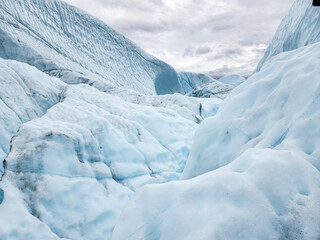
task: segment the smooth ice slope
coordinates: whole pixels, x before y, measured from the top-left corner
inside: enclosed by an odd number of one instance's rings
[[[11,59],[30,64],[47,73],[58,77],[69,83],[86,83],[99,86],[108,85],[123,86],[147,94],[162,94],[178,92],[182,91],[177,74],[172,67],[148,54],[124,37],[100,21],[80,10],[58,0],[0,0],[0,58]]]
[[[320,8],[312,6],[312,0],[296,0],[287,16],[283,19],[276,33],[263,58],[260,62],[256,70],[256,71],[260,71],[262,67],[269,59],[278,54],[282,52],[290,51],[309,44],[317,42],[320,40]]]
[[[258,239],[317,240],[320,235],[320,125],[320,70],[318,64],[320,57],[320,42],[289,52],[280,54],[267,62],[261,70],[235,89],[222,104],[216,116],[205,120],[197,131],[189,160],[183,174],[187,180],[143,187],[133,198],[122,214],[113,232],[112,240],[137,239],[191,239]]]

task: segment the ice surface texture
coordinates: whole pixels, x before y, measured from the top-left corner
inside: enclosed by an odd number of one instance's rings
[[[70,83],[82,83],[95,82],[123,86],[147,94],[160,94],[182,92],[178,79],[178,75],[172,67],[148,54],[129,40],[100,21],[80,10],[58,0],[1,0],[0,5],[0,57],[25,62],[36,67],[40,70],[59,77]]]
[[[1,163],[5,158],[6,164],[5,174],[0,184],[0,239],[57,239],[61,238],[76,239],[109,239],[117,219],[129,198],[137,188],[148,183],[159,183],[179,179],[187,160],[197,124],[207,117],[215,114],[221,101],[217,99],[196,99],[179,94],[158,96],[154,95],[144,95],[133,91],[115,88],[114,96],[85,84],[69,85],[40,71],[36,68],[16,61],[0,59],[1,71],[0,81],[1,111]],[[4,171],[1,164],[1,176]]]

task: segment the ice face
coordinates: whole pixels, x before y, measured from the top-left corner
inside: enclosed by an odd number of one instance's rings
[[[69,83],[100,83],[122,86],[147,94],[162,94],[178,92],[182,91],[178,79],[178,75],[172,67],[148,54],[123,36],[112,29],[102,22],[80,10],[70,6],[58,0],[14,0],[2,0],[0,4],[0,57],[28,63],[49,74],[57,76]]]
[[[320,41],[320,8],[314,7],[312,5],[312,0],[296,0],[287,16],[283,19],[275,35],[264,56],[258,65],[256,71],[260,71],[264,64],[270,59],[274,56],[282,52],[290,51],[306,45],[307,45]]]
[[[133,239],[256,239],[298,239],[311,240],[319,238],[320,214],[320,127],[319,123],[320,115],[320,72],[317,64],[320,56],[320,42],[289,52],[280,54],[268,61],[259,73],[255,74],[233,91],[222,104],[218,112],[215,116],[204,121],[197,130],[194,143],[182,177],[187,180],[143,187],[133,197],[119,219],[112,235],[112,240]]]

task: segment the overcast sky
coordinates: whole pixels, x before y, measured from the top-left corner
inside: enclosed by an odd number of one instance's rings
[[[67,2],[84,10],[101,19],[110,26],[126,36],[150,53],[170,64],[179,71],[188,71],[209,73],[215,77],[234,73],[246,76],[252,72],[263,55],[279,24],[295,0],[172,0],[64,0]]]

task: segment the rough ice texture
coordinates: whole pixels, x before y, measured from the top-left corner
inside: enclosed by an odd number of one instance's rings
[[[100,21],[80,10],[58,0],[1,0],[0,5],[0,57],[28,63],[47,73],[58,77],[69,83],[96,83],[123,86],[147,94],[162,94],[178,92],[182,91],[177,74],[172,67],[148,54],[129,40]]]
[[[187,160],[197,124],[205,118],[215,114],[221,101],[217,99],[196,99],[179,94],[158,96],[154,95],[146,95],[130,90],[114,88],[114,95],[99,90],[86,84],[69,85],[40,71],[36,68],[16,61],[0,59],[1,71],[0,81],[1,127],[1,162],[5,159],[6,168],[0,186],[0,239],[58,239],[62,238],[73,239],[109,239],[117,219],[129,198],[137,188],[148,183],[160,183],[179,179]],[[1,176],[3,171],[1,163]]]
[[[239,85],[245,81],[245,78],[239,75],[230,75],[223,77],[219,79],[220,82],[231,85],[235,87]]]
[[[296,0],[287,16],[283,19],[275,35],[264,56],[258,65],[256,71],[260,71],[262,67],[269,59],[278,54],[282,52],[290,51],[298,48],[304,46],[320,41],[320,8],[312,6],[312,0]]]
[[[194,143],[183,176],[187,180],[143,187],[136,194],[123,212],[113,232],[112,240],[133,239],[256,239],[286,239],[317,240],[320,234],[320,124],[320,70],[318,64],[320,57],[320,43],[289,52],[280,54],[268,61],[261,70],[235,89],[223,103],[215,116],[204,121],[197,130]]]
[[[26,64],[20,63],[13,61],[6,61],[0,58],[0,134],[0,162],[2,163],[9,152],[10,148],[10,142],[12,137],[18,130],[21,124],[38,117],[42,116],[46,111],[48,109],[60,101],[61,101],[64,95],[65,88],[65,84],[60,81],[45,74]],[[0,176],[3,172],[3,164],[0,164]]]

